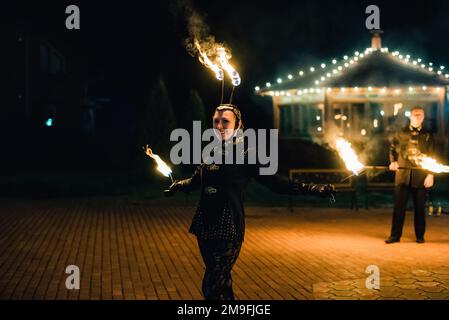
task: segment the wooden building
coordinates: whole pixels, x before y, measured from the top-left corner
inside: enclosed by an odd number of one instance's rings
[[[448,99],[449,71],[442,65],[425,62],[421,59],[382,47],[380,32],[375,32],[372,37],[371,47],[356,53],[351,57],[345,56],[340,60],[334,59],[320,65],[297,70],[295,74],[288,75],[287,79],[278,79],[274,84],[268,83],[263,87],[255,87],[256,94],[271,97],[273,105],[274,127],[279,129],[281,138],[310,139],[314,140],[324,138],[326,134],[335,131],[351,140],[369,140],[374,134],[386,136],[389,129],[406,125],[410,109],[414,106],[420,105],[426,110],[425,126],[434,132],[440,148],[447,156],[449,129],[449,110]]]

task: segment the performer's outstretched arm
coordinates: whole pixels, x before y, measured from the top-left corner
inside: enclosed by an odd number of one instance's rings
[[[201,175],[201,170],[202,164],[197,167],[195,171],[190,178],[182,180],[175,180],[170,187],[166,190],[164,190],[164,195],[166,196],[170,196],[174,195],[177,191],[181,191],[187,193],[199,188],[201,181],[200,177]]]
[[[255,179],[265,185],[274,192],[282,194],[295,195],[301,194],[319,196],[325,198],[330,198],[334,200],[336,195],[335,187],[330,184],[325,184],[303,183],[296,180],[291,181],[285,177],[278,174],[272,175],[262,175],[256,174]]]

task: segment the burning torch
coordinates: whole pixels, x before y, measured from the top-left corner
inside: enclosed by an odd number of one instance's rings
[[[172,176],[172,171],[168,165],[156,154],[153,153],[151,148],[147,145],[146,146],[142,148],[144,149],[145,153],[156,162],[157,166],[157,170],[165,176],[170,178],[172,183],[174,183],[174,180]]]
[[[364,173],[368,169],[377,168],[370,166],[366,166],[359,161],[357,155],[351,147],[351,144],[343,138],[338,138],[336,142],[336,147],[339,155],[344,162],[347,169],[354,173],[339,182],[343,182],[352,177]],[[433,173],[449,173],[449,166],[438,163],[436,160],[424,154],[420,154],[413,159],[417,166],[409,167],[398,167],[398,169],[407,169],[424,170],[429,171]],[[385,170],[389,170],[388,168]]]

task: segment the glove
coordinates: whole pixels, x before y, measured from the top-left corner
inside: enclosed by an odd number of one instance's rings
[[[192,179],[186,179],[184,180],[179,180],[181,181],[176,180],[172,183],[168,189],[164,190],[164,194],[166,197],[170,197],[172,196],[180,190],[186,192],[188,192],[189,187],[191,180]]]
[[[179,181],[175,180],[169,187],[168,189],[164,190],[164,196],[169,197],[174,196],[172,195],[176,194],[180,187],[180,185]]]

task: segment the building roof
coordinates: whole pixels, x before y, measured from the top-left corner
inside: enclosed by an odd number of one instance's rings
[[[443,66],[436,66],[431,63],[426,64],[419,59],[413,59],[409,55],[403,56],[397,51],[391,52],[386,48],[377,49],[369,48],[362,53],[356,52],[353,57],[344,57],[341,61],[334,60],[327,64],[324,63],[317,67],[305,69],[294,77],[291,75],[288,80],[278,79],[277,83],[267,85],[261,88],[256,87],[256,93],[263,95],[276,91],[312,88],[345,87],[390,87],[413,86],[444,86],[449,85],[449,74]]]

